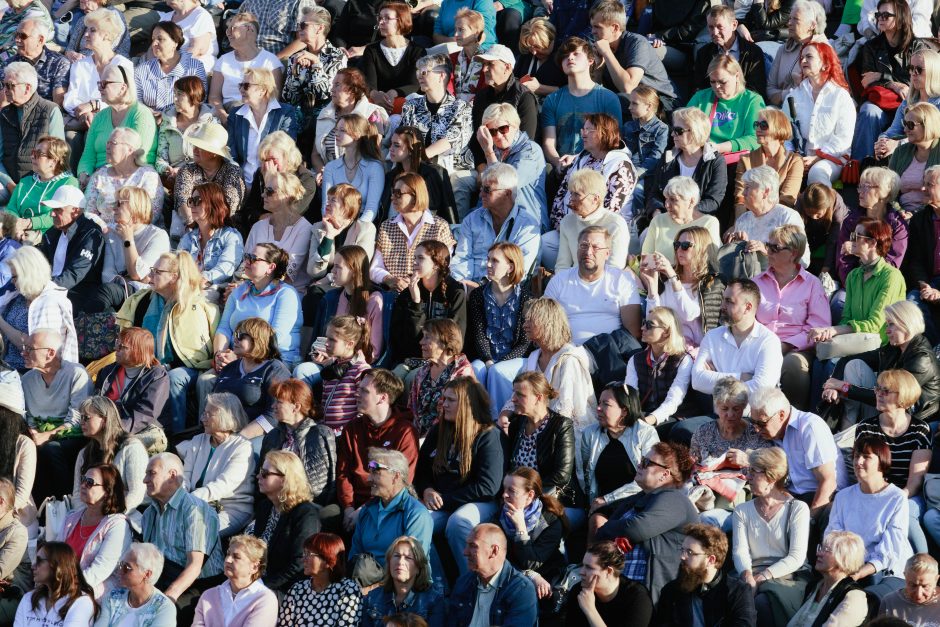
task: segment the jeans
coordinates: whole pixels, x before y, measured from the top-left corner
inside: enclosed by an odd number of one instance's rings
[[[732,511],[717,508],[701,512],[700,517],[701,522],[712,526],[717,527],[726,533],[731,533],[733,520]]]
[[[926,504],[922,496],[919,495],[909,498],[909,540],[915,553],[928,553],[928,547],[927,540],[921,523],[921,518],[922,514],[926,509]]]
[[[296,367],[293,372],[293,377],[304,382],[313,390],[322,382],[321,367],[312,362],[303,362]]]
[[[525,358],[515,358],[496,363],[488,367],[480,360],[474,360],[471,364],[477,379],[486,389],[490,399],[492,417],[495,420],[503,406],[512,394],[512,381],[525,365]]]
[[[461,575],[468,571],[468,565],[463,553],[470,533],[478,524],[492,521],[496,516],[499,510],[497,502],[485,502],[469,503],[460,507],[452,513],[441,510],[430,512],[432,517],[434,535],[439,537],[442,532]],[[437,556],[438,564],[431,563],[432,572],[444,572]]]
[[[188,393],[195,385],[196,380],[199,375],[199,371],[195,369],[184,367],[170,369],[168,374],[170,386],[169,393],[169,399],[160,418],[160,422],[169,434],[179,433],[187,427],[188,402]]]
[[[541,265],[550,271],[554,272],[558,256],[560,244],[560,234],[558,230],[552,230],[543,234],[541,238]]]
[[[852,158],[861,160],[874,154],[874,144],[880,134],[886,129],[893,118],[893,112],[889,114],[876,105],[870,102],[864,102],[858,112],[851,152]]]

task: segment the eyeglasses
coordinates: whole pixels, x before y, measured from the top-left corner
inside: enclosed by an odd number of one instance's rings
[[[392,470],[387,466],[375,461],[371,461],[367,463],[367,468],[370,473],[376,472],[380,470]]]
[[[154,267],[151,267],[150,270],[152,274],[175,274],[175,271],[169,270],[165,270]]]
[[[274,196],[277,192],[275,189],[269,186],[266,186],[263,191],[263,193],[266,197],[270,197]]]
[[[97,82],[98,91],[102,91],[107,88],[108,85],[113,84],[124,84],[119,81],[106,81],[102,80]]]
[[[585,252],[592,251],[596,252],[609,250],[609,247],[600,246],[593,244],[583,243],[578,246],[578,250],[581,252]]]
[[[852,242],[856,242],[859,240],[874,240],[872,237],[855,232],[850,234],[850,239]]]
[[[754,130],[758,130],[767,131],[769,128],[769,123],[765,120],[758,120],[753,123]]]
[[[876,385],[874,388],[874,393],[877,395],[888,395],[897,392],[882,386]]]
[[[22,349],[23,352],[33,352],[43,350],[54,350],[54,349],[47,347],[34,347],[24,346]]]
[[[385,22],[389,22],[398,21],[398,17],[388,16],[379,16],[378,18],[378,22],[380,23]]]
[[[256,85],[251,83],[246,82],[242,82],[238,85],[241,91],[247,91],[251,86]]]
[[[489,186],[482,186],[481,189],[481,193],[487,194],[496,193],[494,192],[504,191],[502,190],[504,189],[495,187]]]
[[[322,559],[322,556],[316,552],[305,549],[304,549],[302,553],[303,559],[308,559],[312,557],[316,557]]]
[[[404,191],[396,189],[391,191],[391,198],[399,199],[406,196],[410,196],[415,195],[410,191]]]
[[[648,319],[641,322],[641,326],[644,330],[661,329],[666,328],[662,325],[659,325]]]
[[[52,153],[42,151],[38,149],[33,149],[31,152],[31,156],[35,158],[43,158],[52,159],[53,157]]]
[[[680,137],[684,135],[685,133],[689,131],[690,130],[682,127],[674,127],[672,130],[672,134],[675,136]]]
[[[262,261],[267,262],[267,260],[262,257],[256,255],[251,253],[245,253],[243,256],[243,260],[249,265],[254,263],[258,261]]]
[[[580,131],[581,134],[585,135],[589,135],[593,134],[597,132],[597,128],[590,128],[582,127]]]
[[[192,196],[187,200],[187,204],[191,207],[201,206],[202,202],[202,197],[198,196]]]
[[[663,469],[667,470],[671,472],[671,469],[667,466],[652,460],[647,457],[644,457],[640,459],[639,468],[646,469],[652,466],[656,466]]]
[[[589,197],[593,196],[597,196],[597,194],[590,193],[584,194],[577,192],[569,192],[569,199],[578,202]]]
[[[235,340],[240,341],[253,341],[253,337],[250,334],[243,332],[239,333],[238,333],[234,336]]]
[[[688,251],[694,247],[694,243],[689,241],[673,241],[673,247],[675,251],[681,250]]]
[[[507,124],[500,126],[496,128],[487,128],[491,136],[495,136],[497,133],[505,136],[509,134],[511,127]]]
[[[773,243],[767,242],[766,241],[765,245],[769,253],[778,253],[784,250],[788,250],[789,247]]]
[[[887,20],[896,16],[894,13],[886,12],[874,12],[873,17],[877,20]]]
[[[122,572],[127,573],[131,572],[134,568],[134,564],[128,562],[122,561],[118,563],[118,567]]]
[[[284,473],[279,472],[270,470],[263,469],[258,472],[258,478],[266,478],[270,476],[274,476],[285,477]]]
[[[818,554],[823,553],[829,554],[833,553],[831,547],[825,546],[826,545],[819,543],[816,548],[816,553]]]
[[[446,74],[446,70],[442,67],[438,66],[438,67],[432,69],[418,70],[416,75],[419,77],[426,77],[431,74]]]
[[[80,479],[81,485],[88,488],[92,488],[98,486],[103,486],[103,484],[97,483],[90,477],[85,476]]]
[[[80,420],[82,423],[86,423],[91,421],[91,420],[97,416],[95,416],[88,414],[84,413],[80,414]]]
[[[751,424],[756,428],[762,428],[767,426],[772,419],[772,417],[765,420],[757,420],[752,416],[750,419]]]
[[[688,558],[698,556],[703,556],[708,555],[705,553],[698,553],[694,552],[690,549],[686,548],[680,548],[679,552],[680,556]]]
[[[3,88],[9,91],[12,91],[17,85],[21,85],[25,83],[9,82],[3,82]]]
[[[925,67],[921,66],[910,65],[908,69],[909,69],[909,73],[913,76],[914,75],[919,75],[925,73]]]
[[[24,41],[32,36],[28,34],[20,32],[16,32],[15,34],[14,32],[13,39],[16,41]]]
[[[912,121],[906,120],[902,122],[904,128],[909,131],[913,131],[917,125],[923,126],[923,122],[917,121]]]

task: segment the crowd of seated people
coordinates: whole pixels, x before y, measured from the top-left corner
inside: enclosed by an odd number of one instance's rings
[[[237,0],[227,3],[84,0],[9,0],[0,28],[0,626],[462,627],[609,626],[859,627],[879,619],[926,627],[940,623],[940,457],[934,450],[940,400],[940,19],[927,0],[679,0],[631,3],[614,0],[345,0]]]

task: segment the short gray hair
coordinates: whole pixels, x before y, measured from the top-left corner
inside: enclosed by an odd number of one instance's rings
[[[164,556],[157,546],[151,543],[143,543],[133,542],[124,553],[121,559],[126,562],[132,559],[141,571],[150,571],[151,574],[149,580],[150,584],[155,584],[160,577],[164,566]]]
[[[859,184],[877,185],[889,203],[896,200],[900,191],[900,177],[895,171],[885,167],[878,166],[868,168],[861,173]]]
[[[428,70],[432,70],[440,66],[446,67],[446,74],[449,79],[453,71],[452,65],[448,56],[443,54],[437,54],[435,55],[430,55],[420,58],[416,63],[416,71]]]
[[[248,422],[248,418],[241,402],[234,394],[225,392],[207,394],[205,406],[207,410],[211,406],[219,411],[218,422],[221,430],[231,433],[238,433]]]
[[[696,204],[699,202],[701,195],[700,189],[697,183],[691,177],[683,176],[675,176],[668,181],[663,191],[663,195],[677,197],[687,200],[691,200]]]
[[[925,322],[923,313],[920,309],[913,301],[904,300],[893,303],[884,309],[886,322],[890,322],[902,329],[912,336],[921,335],[925,332]]]
[[[816,22],[816,27],[814,31],[814,35],[821,35],[825,33],[827,25],[825,8],[820,3],[813,0],[796,0],[791,8],[790,14],[794,15],[798,13],[808,12],[812,21]]]
[[[935,180],[940,178],[940,165],[934,165],[929,167],[925,169],[923,181],[926,184],[928,180]]]
[[[59,330],[48,328],[41,328],[33,331],[29,337],[44,336],[49,344],[52,345],[48,348],[53,348],[57,354],[61,354],[64,339]]]
[[[5,80],[11,80],[16,79],[20,82],[27,84],[31,87],[31,93],[35,93],[38,85],[38,75],[35,68],[31,64],[20,61],[10,63],[4,68],[3,76]]]
[[[28,23],[32,24],[36,30],[37,34],[43,37],[44,43],[49,41],[53,37],[53,33],[46,23],[36,17],[25,17],[20,23],[20,25],[24,25]]]
[[[745,185],[753,185],[758,186],[762,191],[766,189],[769,193],[769,199],[773,205],[779,204],[779,196],[780,180],[779,175],[771,166],[763,165],[747,170],[743,175],[742,180]]]
[[[481,184],[488,182],[493,182],[502,189],[506,189],[510,190],[514,201],[518,190],[518,175],[516,169],[511,165],[505,163],[497,162],[486,167],[481,176]]]
[[[749,400],[752,413],[756,410],[766,415],[771,415],[776,414],[781,411],[788,412],[791,406],[789,401],[783,391],[778,388],[765,387],[757,390],[751,393]]]
[[[511,126],[519,130],[521,123],[521,119],[515,106],[505,102],[503,103],[495,103],[490,105],[484,110],[481,122],[484,125],[494,120],[504,120]]]
[[[51,267],[45,256],[35,246],[22,246],[14,252],[12,256],[6,262],[9,268],[16,276],[16,287],[22,296],[28,300],[32,300],[37,297],[51,280]]]
[[[167,470],[171,470],[175,471],[180,481],[182,481],[184,473],[184,466],[182,460],[175,454],[167,452],[163,452],[155,455],[150,458],[149,464],[159,463]]]
[[[720,403],[729,403],[733,405],[739,405],[743,406],[748,404],[748,389],[746,385],[735,377],[724,377],[717,382],[713,389],[713,403],[716,405]]]
[[[387,467],[389,471],[398,474],[405,486],[409,486],[409,464],[407,459],[403,453],[397,450],[377,447],[370,447],[368,450],[368,459]]]

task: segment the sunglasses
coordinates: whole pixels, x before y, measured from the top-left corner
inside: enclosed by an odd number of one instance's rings
[[[495,128],[487,128],[491,136],[495,136],[498,133],[504,136],[508,135],[511,129],[510,125],[506,124]]]
[[[103,486],[103,484],[97,483],[91,478],[86,476],[80,479],[80,484],[85,487],[92,488],[98,486]]]
[[[641,323],[641,327],[645,330],[662,329],[666,327],[659,325],[652,321],[647,319]]]
[[[655,466],[667,470],[671,471],[671,469],[667,466],[649,459],[648,457],[642,457],[639,464],[640,468],[645,469],[649,468],[651,466]]]
[[[391,197],[397,199],[407,196],[413,195],[413,193],[409,191],[402,191],[396,189],[391,192]]]
[[[674,127],[672,130],[672,134],[675,136],[680,137],[684,135],[685,133],[689,131],[690,130],[685,128],[679,127]]]
[[[915,121],[904,120],[903,123],[903,127],[908,131],[912,131],[919,125],[923,126],[923,122]]]
[[[242,332],[235,335],[235,339],[238,341],[246,341],[248,340],[253,341],[253,337],[250,334]]]
[[[199,196],[191,196],[187,201],[188,206],[193,207],[201,206],[202,202],[202,198]]]
[[[98,81],[97,86],[99,91],[103,91],[108,85],[113,84],[125,84],[119,81],[105,81],[101,80],[103,81]]]
[[[769,128],[769,123],[765,120],[758,120],[753,123],[754,130],[758,130],[767,131]]]
[[[131,572],[135,566],[133,564],[126,562],[122,561],[118,563],[118,567],[122,572],[127,573]]]
[[[240,82],[238,86],[242,91],[246,91],[254,84],[246,82]]]
[[[850,233],[850,240],[854,242],[864,239],[869,240],[873,240],[874,238],[870,236],[860,234],[856,232]]]
[[[784,250],[788,250],[787,246],[767,242],[765,245],[769,253],[778,253]]]
[[[17,85],[20,85],[24,83],[8,82],[3,82],[2,87],[3,85],[3,88],[10,91],[14,90]]]
[[[909,73],[912,75],[920,75],[925,72],[925,68],[922,66],[909,65]]]
[[[894,13],[886,12],[875,12],[873,15],[876,20],[887,20],[896,16]]]
[[[270,197],[274,196],[277,192],[275,189],[269,186],[266,186],[263,191],[263,193],[266,197]]]
[[[267,260],[262,257],[256,255],[251,253],[245,253],[243,256],[244,261],[248,264],[252,264],[258,261],[263,261],[267,262]]]
[[[284,473],[279,472],[270,470],[263,469],[258,472],[258,476],[261,478],[266,478],[270,476],[274,476],[285,477]]]
[[[500,188],[493,187],[491,186],[482,186],[481,189],[481,193],[489,194],[497,192],[503,190]]]
[[[675,251],[681,250],[688,251],[694,247],[694,243],[687,241],[673,241],[673,247]]]

